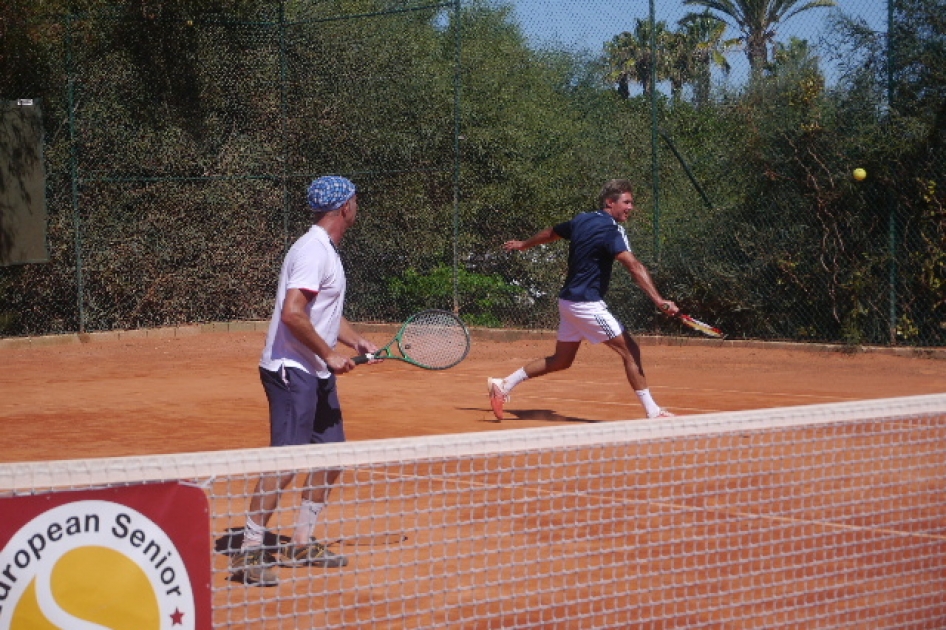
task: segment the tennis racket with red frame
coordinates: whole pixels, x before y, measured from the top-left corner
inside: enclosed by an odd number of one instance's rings
[[[688,327],[710,337],[717,338],[724,338],[726,335],[720,329],[682,313],[677,312],[676,317],[682,323]]]

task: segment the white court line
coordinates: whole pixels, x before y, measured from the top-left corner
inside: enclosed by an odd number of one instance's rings
[[[860,398],[825,394],[809,394],[793,393],[771,392],[763,392],[747,390],[731,390],[686,387],[656,385],[651,387],[651,389],[660,389],[709,393],[751,395],[771,397],[794,398],[802,398],[818,400],[839,401],[851,401],[860,400]]]
[[[516,398],[517,401],[527,400],[538,401],[551,401],[582,404],[583,405],[593,404],[597,406],[610,406],[627,407],[643,411],[637,401],[632,402],[594,401],[579,399],[542,396],[524,396]],[[684,407],[676,405],[667,405],[667,407],[673,411],[682,410],[701,413],[712,413],[729,411],[725,409],[699,408],[697,407]],[[510,401],[506,410],[515,415],[515,409],[516,403]],[[488,407],[484,406],[484,410],[489,411]]]
[[[595,496],[603,501],[599,503],[602,507],[628,505],[649,505],[680,512],[703,513],[728,517],[736,517],[800,525],[811,525],[841,531],[854,531],[880,535],[885,534],[905,538],[914,538],[937,541],[946,541],[946,535],[940,535],[844,524],[835,522],[804,519],[721,509],[706,508],[666,502],[633,500],[609,501],[593,492],[573,493],[555,492],[520,485],[516,490],[525,490],[546,499]],[[435,480],[460,486],[461,480],[451,477],[437,476],[404,475],[367,471],[374,475],[380,475],[386,479],[393,477],[404,480],[425,481]],[[469,480],[464,483],[471,488],[490,488],[496,485]]]
[[[862,398],[827,394],[813,394],[772,392],[748,390],[690,387],[655,384],[648,387],[652,390],[660,390],[703,393],[724,395],[731,394],[790,399],[801,399],[820,400],[832,402],[857,401]],[[586,390],[597,391],[615,386],[613,382],[590,381],[575,381],[575,379],[539,377],[541,383],[552,383],[563,386],[579,387]],[[513,394],[522,398],[553,399],[536,394],[532,395],[522,392],[517,388]],[[480,379],[486,382],[482,374],[475,374],[459,372],[453,372],[453,374],[472,379]],[[621,381],[621,386],[631,389],[625,381]],[[576,400],[576,402],[590,402],[587,400]],[[573,399],[555,399],[568,401]],[[528,384],[521,387],[529,388]],[[605,404],[618,404],[616,403],[601,403]],[[483,389],[485,397],[485,385]]]
[[[594,400],[567,398],[544,396],[519,396],[513,401],[507,404],[506,411],[514,415],[516,411],[517,403],[524,400],[533,401],[550,401],[579,404],[584,405],[592,404],[598,406],[609,406],[626,407],[634,409],[640,409],[640,405],[637,401],[631,402],[623,402]],[[679,411],[685,411],[698,414],[705,413],[721,413],[729,411],[734,411],[739,409],[729,409],[694,407],[690,407],[678,405],[664,405],[670,410],[680,415]],[[489,411],[488,404],[483,407],[483,411]],[[858,399],[842,399],[846,401],[860,400]],[[778,405],[772,405],[773,408]],[[560,410],[559,413],[565,413]]]

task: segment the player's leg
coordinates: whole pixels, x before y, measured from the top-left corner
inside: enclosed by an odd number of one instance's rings
[[[341,470],[319,470],[310,472],[307,478],[306,485],[302,495],[304,500],[320,503],[327,503],[332,488],[337,481],[341,474]]]
[[[604,342],[607,346],[619,354],[623,363],[627,380],[634,390],[646,412],[648,418],[669,417],[674,415],[667,410],[660,408],[653,399],[649,389],[647,381],[642,365],[641,351],[639,345],[625,329],[620,334]]]
[[[256,536],[252,534],[264,531],[277,507],[280,494],[291,482],[294,476],[293,472],[282,475],[264,475],[259,478],[249,504],[247,521],[248,529],[252,529],[251,535],[244,535],[244,547],[247,543],[263,545],[263,535]]]
[[[559,299],[558,304],[560,318],[555,351],[551,356],[534,360],[503,379],[488,378],[488,391],[493,411],[497,419],[502,420],[504,404],[509,401],[510,392],[525,380],[569,368],[572,364],[580,346],[582,340],[587,339],[595,343],[605,340],[610,336],[608,330],[602,328],[600,320],[596,319],[595,314],[604,308],[604,303],[580,303]]]
[[[580,341],[564,341],[558,340],[556,344],[554,353],[544,358],[535,359],[503,379],[497,378],[488,378],[488,388],[492,409],[497,419],[502,420],[504,413],[504,404],[509,401],[509,397],[511,390],[527,379],[539,377],[546,374],[567,369],[571,366],[580,347]]]
[[[553,354],[544,358],[533,360],[522,368],[527,378],[536,378],[550,373],[567,369],[571,366],[575,358],[580,347],[580,341],[557,341]]]
[[[231,570],[235,577],[247,584],[269,586],[277,584],[277,577],[272,569],[275,565],[270,549],[265,546],[267,526],[277,507],[280,494],[292,481],[294,474],[290,473],[283,475],[264,475],[259,478],[249,503],[240,550],[231,559]]]
[[[294,475],[290,473],[284,475],[264,476],[259,479],[249,504],[240,552],[231,557],[230,567],[234,577],[248,584],[275,585],[277,581],[273,551],[265,546],[268,525],[277,507],[281,491],[292,481]],[[307,389],[310,384],[302,370],[282,367],[278,372],[260,368],[260,377],[268,402],[270,426],[270,446],[281,446],[307,443],[313,416],[315,412],[314,395]]]
[[[627,379],[632,388],[636,391],[649,388],[643,368],[640,347],[626,330],[619,335],[606,341],[605,344],[619,355],[623,363]]]
[[[343,567],[348,565],[348,559],[329,550],[313,536],[315,527],[325,508],[332,488],[340,476],[341,470],[318,470],[310,472],[307,476],[302,494],[302,500],[290,542],[280,549],[280,563],[289,566]],[[308,443],[339,443],[345,441],[343,421],[338,395],[335,375],[323,379],[316,379],[311,388],[314,393],[315,406],[309,428]]]

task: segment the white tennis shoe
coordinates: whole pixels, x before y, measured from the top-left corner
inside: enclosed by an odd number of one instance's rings
[[[505,392],[503,379],[499,378],[487,378],[488,392],[492,409],[497,420],[501,421],[504,416],[504,404],[510,400],[510,396]]]
[[[657,418],[663,418],[674,417],[677,415],[664,408],[660,408],[657,413],[652,415],[647,415],[648,419]]]

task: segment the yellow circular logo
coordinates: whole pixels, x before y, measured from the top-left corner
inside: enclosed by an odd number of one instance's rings
[[[188,574],[180,554],[167,534],[149,518],[126,506],[108,501],[89,500],[68,503],[43,512],[19,529],[0,552],[0,627],[12,630],[192,630],[195,626],[195,602]]]

